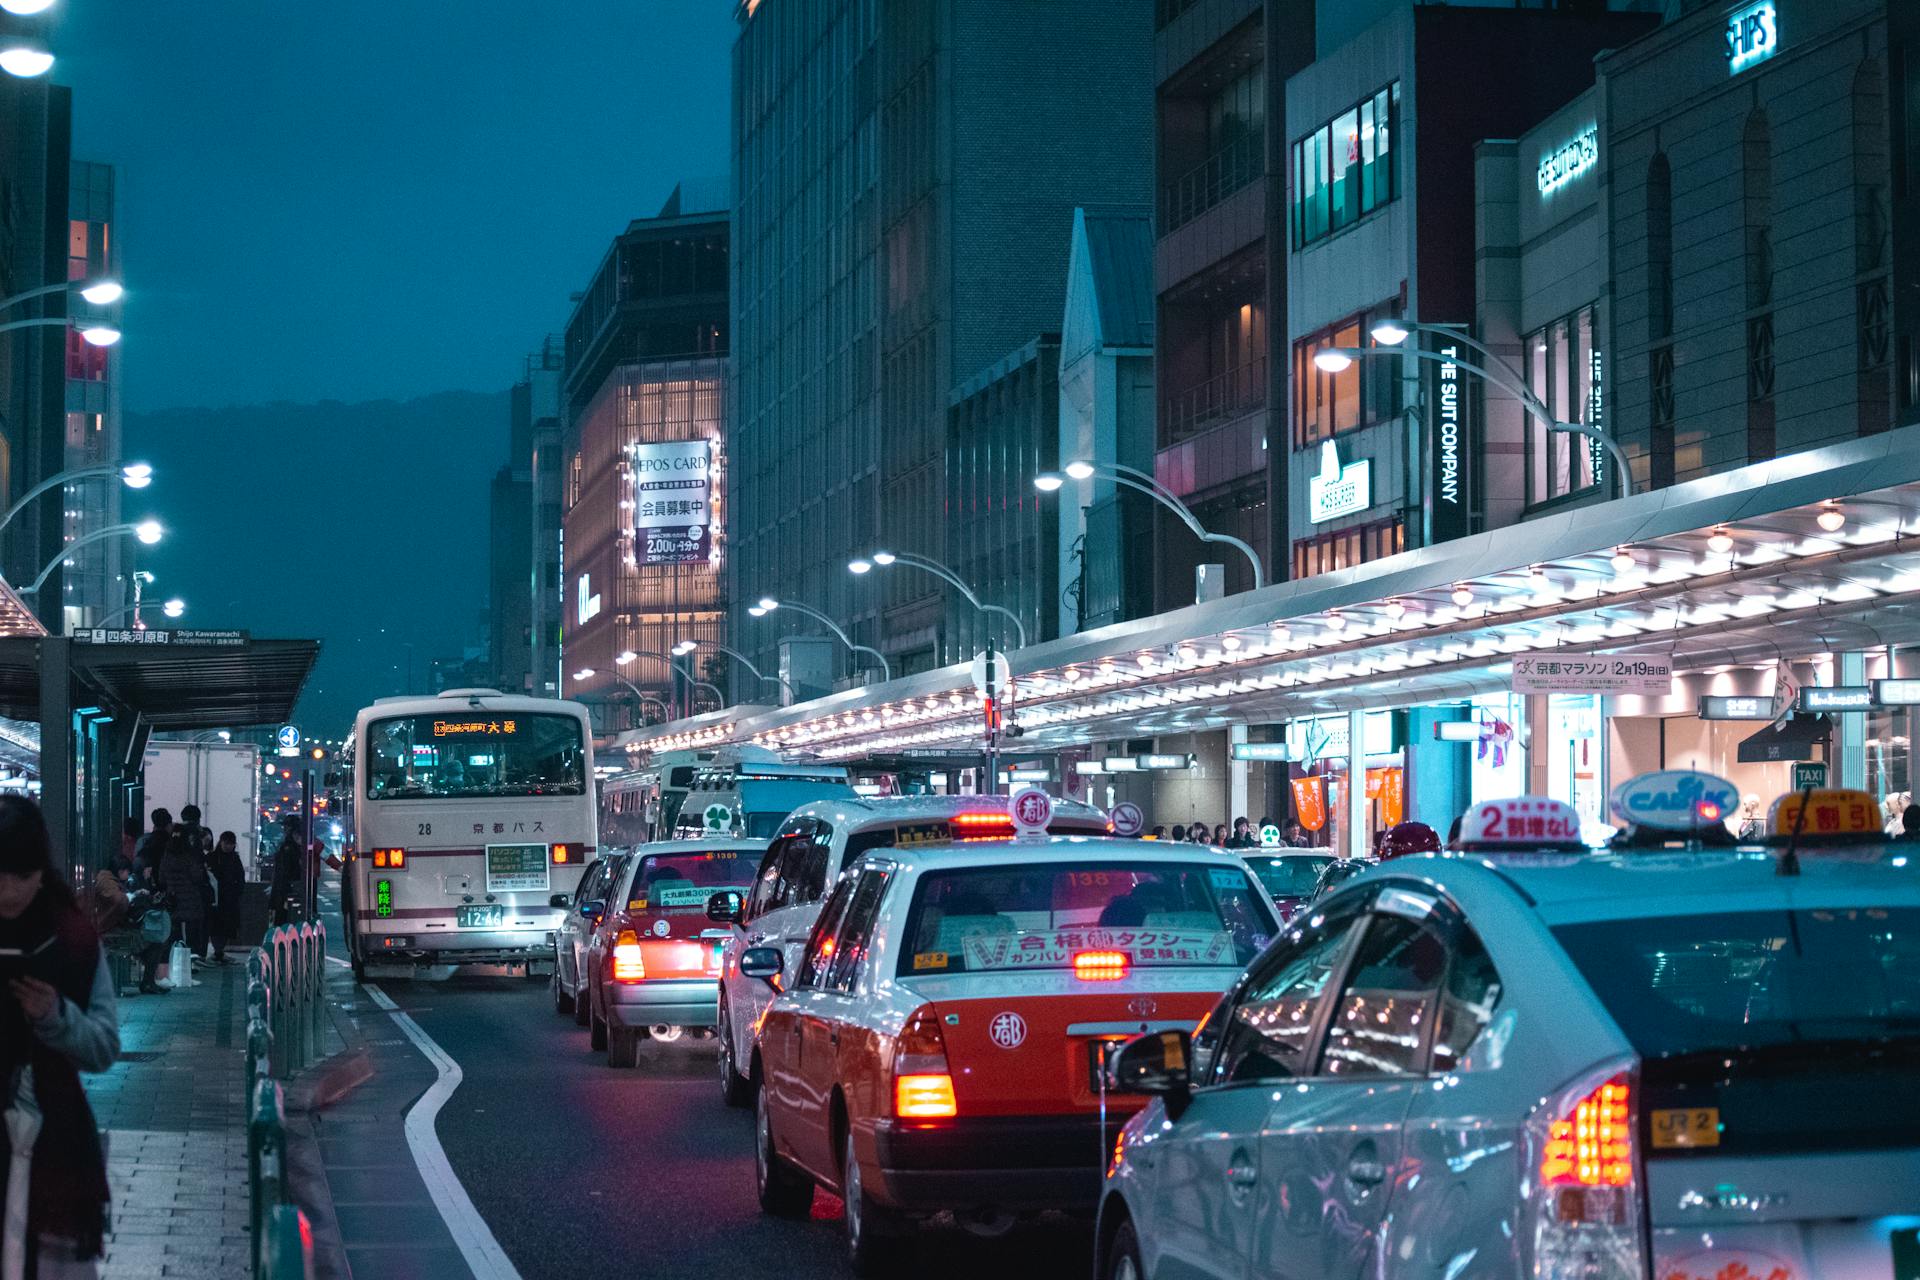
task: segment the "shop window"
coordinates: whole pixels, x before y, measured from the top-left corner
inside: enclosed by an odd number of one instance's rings
[[[1557,422],[1586,424],[1592,421],[1595,402],[1595,309],[1591,304],[1525,337],[1527,359],[1528,388],[1543,402]],[[1605,462],[1601,445],[1571,432],[1549,430],[1545,423],[1529,416],[1527,442],[1528,500],[1533,506],[1596,488]]]
[[[1335,531],[1295,542],[1293,553],[1293,578],[1298,579],[1357,565],[1395,554],[1405,549],[1405,528],[1403,520],[1396,519]]]
[[[1403,411],[1405,405],[1401,361],[1384,358],[1358,360],[1337,375],[1320,369],[1313,357],[1328,348],[1356,348],[1370,345],[1369,330],[1379,320],[1400,315],[1398,301],[1381,305],[1300,340],[1294,347],[1294,447],[1303,449],[1340,433],[1392,418]]]
[[[1300,248],[1354,222],[1392,200],[1398,194],[1393,139],[1398,127],[1400,90],[1397,82],[1371,95],[1294,143],[1291,149],[1291,221],[1294,246]]]

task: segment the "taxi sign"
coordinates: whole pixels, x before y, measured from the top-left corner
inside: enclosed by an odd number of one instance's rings
[[[1587,847],[1581,836],[1581,822],[1578,814],[1568,803],[1548,797],[1522,796],[1477,803],[1470,808],[1462,823],[1460,848],[1472,851],[1495,849],[1560,850],[1583,850]]]
[[[1687,770],[1661,770],[1640,775],[1620,783],[1610,795],[1610,807],[1617,818],[1636,827],[1690,832],[1718,824],[1738,811],[1741,796],[1732,783],[1709,773]]]
[[[1790,838],[1797,833],[1804,838],[1823,838],[1835,836],[1879,836],[1883,834],[1877,805],[1868,793],[1852,789],[1817,788],[1787,793],[1773,803],[1769,816],[1769,831],[1775,838]]]
[[[1122,801],[1109,812],[1115,834],[1128,837],[1138,835],[1144,826],[1144,815],[1139,806],[1131,802]]]
[[[1259,833],[1260,846],[1264,848],[1277,847],[1281,845],[1282,841],[1280,828],[1276,825],[1269,823],[1261,827]]]
[[[1044,789],[1037,787],[1026,787],[1013,794],[1009,803],[1009,811],[1017,832],[1023,837],[1044,836],[1052,820],[1054,803],[1052,798]]]

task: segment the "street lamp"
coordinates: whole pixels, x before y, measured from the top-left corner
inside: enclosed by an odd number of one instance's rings
[[[650,702],[659,708],[663,720],[673,720],[674,714],[664,701],[641,690],[632,682],[616,672],[609,672],[610,676],[634,695],[644,712],[645,705]],[[578,680],[590,679],[601,673],[592,668],[583,668],[573,673],[573,679]],[[629,661],[637,655],[629,653],[617,657],[615,661]]]
[[[714,684],[697,679],[691,668],[681,669],[675,659],[691,652],[691,648],[681,648],[689,642],[683,641],[673,646],[674,654],[665,654],[653,651],[626,650],[616,656],[615,662],[623,666],[643,657],[665,663],[676,676],[684,676],[692,687],[709,689],[722,709],[727,705],[726,697]],[[692,709],[690,704],[688,710],[690,714]]]
[[[175,597],[157,605],[153,602],[137,602],[119,609],[95,625],[103,628],[110,627],[118,620],[130,614],[137,616],[141,610],[157,607],[161,608],[165,616],[170,619],[177,619],[183,616],[186,609],[186,603],[182,599]]]
[[[1266,584],[1264,567],[1256,551],[1246,541],[1230,535],[1208,531],[1185,504],[1151,474],[1117,463],[1097,463],[1082,459],[1069,461],[1062,469],[1063,473],[1044,473],[1034,478],[1034,486],[1042,492],[1054,492],[1062,488],[1066,478],[1084,481],[1097,475],[1118,485],[1146,494],[1173,512],[1192,533],[1203,542],[1228,544],[1236,548],[1246,556],[1252,568],[1254,587],[1257,591]]]
[[[127,487],[135,490],[144,489],[152,483],[153,467],[145,463],[126,464],[98,464],[63,471],[41,482],[29,490],[0,516],[0,531],[4,529],[31,501],[54,488],[88,479],[118,476]]]
[[[0,299],[0,310],[5,310],[23,302],[60,293],[75,293],[91,305],[104,307],[119,302],[126,292],[120,283],[110,278],[102,278],[85,281],[63,281],[23,291]],[[57,321],[58,317],[47,317]]]
[[[124,523],[108,526],[88,533],[68,544],[50,560],[31,584],[16,593],[22,595],[36,593],[56,568],[69,561],[75,552],[88,545],[119,536],[132,535],[144,544],[150,545],[160,542],[165,532],[157,521],[149,519],[138,523]]]
[[[930,573],[951,585],[978,611],[1003,614],[1014,627],[1018,642],[1018,647],[1024,649],[1028,643],[1027,634],[1020,618],[1012,611],[1002,606],[986,603],[953,571],[942,564],[929,558],[905,553],[894,553],[882,550],[874,552],[871,556],[857,558],[849,562],[848,570],[855,575],[864,575],[877,566],[882,567],[898,564]]]
[[[1590,425],[1560,421],[1526,385],[1524,376],[1496,352],[1484,344],[1450,327],[1386,319],[1371,327],[1370,334],[1380,346],[1369,348],[1328,347],[1314,354],[1314,364],[1324,372],[1337,375],[1349,369],[1357,359],[1373,356],[1403,356],[1451,365],[1478,377],[1513,396],[1525,410],[1548,430],[1576,434],[1594,441],[1606,450],[1618,476],[1622,497],[1634,494],[1630,463],[1617,441]],[[1403,347],[1407,338],[1416,332],[1444,337],[1480,354],[1487,364],[1478,365],[1418,347]]]
[[[825,614],[808,606],[763,595],[748,611],[751,616],[759,618],[782,608],[786,608],[820,622],[853,653],[869,653],[879,662],[884,680],[891,681],[892,675],[890,663],[879,650],[853,642],[846,632]]]
[[[0,48],[0,69],[15,77],[26,79],[36,78],[46,73],[53,65],[54,57],[37,38],[15,37]]]
[[[102,323],[92,323],[78,329],[80,336],[91,345],[107,348],[117,343],[123,334],[116,327]],[[63,329],[73,327],[74,321],[68,317],[35,317],[0,323],[0,333],[38,327],[58,327]],[[6,56],[4,51],[0,51],[0,60]]]
[[[727,655],[740,663],[754,676],[763,682],[772,681],[790,697],[797,698],[790,682],[777,674],[770,676],[765,674],[743,653],[726,645],[715,642],[707,642],[716,650]],[[699,647],[700,641],[684,640],[674,646],[676,653],[683,649],[690,654]]]

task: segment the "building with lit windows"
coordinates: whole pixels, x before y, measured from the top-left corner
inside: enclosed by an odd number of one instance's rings
[[[529,528],[531,559],[524,589],[528,594],[530,690],[538,696],[562,697],[561,651],[565,593],[562,557],[563,476],[566,468],[561,407],[562,348],[557,336],[549,336],[539,350],[529,355],[524,376],[512,391],[515,413],[524,397],[531,454],[529,477]]]
[[[68,328],[65,341],[65,470],[121,462],[119,351],[85,342],[76,328]],[[115,171],[111,165],[76,160],[70,169],[66,279],[75,282],[121,278],[115,219]],[[133,597],[121,569],[134,563],[133,544],[113,538],[78,550],[63,571],[61,594],[66,630],[94,625],[128,605]],[[121,521],[122,484],[116,476],[90,478],[63,487],[64,537],[68,543]],[[118,307],[95,308],[76,296],[68,300],[71,308],[114,323]]]

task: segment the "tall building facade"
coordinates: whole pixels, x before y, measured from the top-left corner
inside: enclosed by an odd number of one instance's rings
[[[533,593],[530,588],[534,567],[532,528],[533,512],[533,452],[534,384],[532,367],[510,390],[507,461],[497,470],[489,486],[489,562],[486,655],[488,684],[503,691],[523,694],[533,692]]]
[[[1046,0],[1012,6],[981,0],[860,0],[815,4],[757,0],[741,5],[734,56],[735,316],[734,608],[738,639],[756,659],[772,663],[780,615],[751,621],[743,606],[776,591],[847,622],[856,640],[887,652],[897,673],[955,660],[979,639],[969,606],[931,575],[907,570],[851,578],[848,560],[883,548],[992,573],[1005,548],[973,537],[986,510],[1038,528],[1050,522],[1025,472],[1029,463],[1051,464],[1052,435],[1022,441],[987,493],[978,478],[951,474],[980,456],[975,442],[951,434],[981,421],[977,381],[1059,331],[1074,209],[1081,204],[1142,203],[1148,196],[1151,4],[1142,0],[1104,6],[1095,22],[1083,4]],[[1016,600],[1036,636],[1052,633],[1056,601]],[[1052,575],[1048,543],[1034,537],[1023,581]],[[1046,419],[1029,416],[1024,432],[1046,430]]]
[[[565,459],[561,397],[563,354],[559,337],[550,335],[528,359],[525,380],[531,457],[529,499],[531,562],[524,589],[529,595],[531,690],[536,696],[565,697],[561,672],[564,605],[562,529]]]
[[[564,582],[562,662],[568,695],[603,705],[602,725],[615,729],[712,705],[713,697],[695,684],[726,635],[723,574],[726,557],[726,421],[728,390],[728,217],[723,182],[681,183],[656,217],[636,221],[615,241],[574,310],[566,331],[563,503]],[[708,650],[672,664],[670,651],[684,640],[705,643]]]
[[[105,466],[121,460],[119,353],[115,348],[90,345],[71,327],[65,335],[65,469]],[[122,277],[115,213],[115,169],[105,164],[77,160],[70,168],[66,278],[73,283]],[[125,606],[129,598],[121,567],[135,558],[125,540],[112,539],[79,549],[64,569],[61,593],[66,630],[99,623]],[[64,539],[69,543],[121,521],[122,482],[113,475],[66,484],[63,501]],[[68,299],[71,308],[117,325],[118,306],[96,309],[76,295]]]

